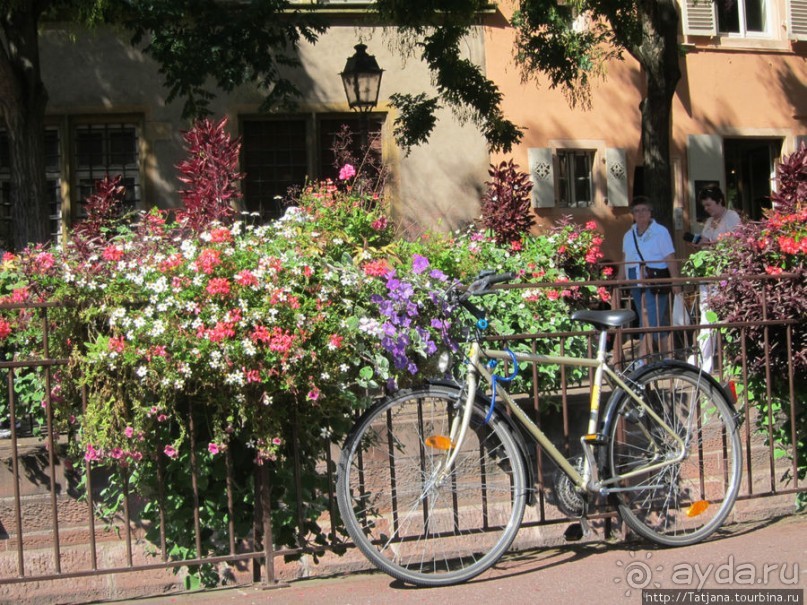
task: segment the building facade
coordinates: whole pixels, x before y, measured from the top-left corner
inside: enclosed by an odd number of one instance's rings
[[[782,156],[794,152],[807,137],[807,3],[803,0],[738,0],[733,3],[681,0],[682,74],[673,103],[672,142],[674,239],[682,256],[686,253],[681,238],[685,231],[699,231],[698,221],[705,218],[696,203],[697,193],[705,184],[720,184],[732,207],[751,219],[758,219],[774,184],[775,168]],[[643,78],[639,65],[628,55],[607,65],[605,80],[593,83],[590,109],[572,108],[561,91],[539,84],[522,82],[520,68],[514,63],[514,31],[494,24],[486,29],[486,64],[489,78],[497,82],[504,94],[505,114],[526,129],[523,141],[511,152],[515,162],[530,173],[534,183],[533,206],[542,223],[550,223],[562,215],[571,215],[576,221],[597,220],[606,234],[605,253],[614,260],[621,258],[621,239],[632,222],[627,206],[640,185],[641,165],[640,133]],[[498,24],[512,16],[513,2],[500,2]]]
[[[391,93],[435,92],[428,69],[416,58],[403,59],[399,35],[368,20],[367,3],[354,0],[298,1],[318,5],[332,24],[316,45],[302,43],[299,54],[302,65],[292,76],[303,95],[296,111],[261,114],[262,93],[251,86],[218,95],[211,105],[214,118],[228,116],[231,133],[242,138],[244,210],[259,211],[267,221],[283,211],[276,200],[291,186],[335,175],[330,152],[334,134],[344,122],[354,130],[379,130],[381,143],[374,149],[393,170],[389,190],[393,215],[409,232],[462,227],[477,217],[489,162],[511,158],[534,179],[533,206],[543,226],[566,214],[581,222],[597,220],[606,235],[605,250],[608,258],[619,259],[621,235],[631,223],[627,207],[641,180],[640,115],[643,81],[639,66],[628,56],[607,66],[606,80],[593,84],[590,109],[572,108],[562,93],[543,84],[524,83],[514,59],[514,30],[509,26],[514,0],[499,1],[465,45],[468,58],[483,67],[504,94],[504,115],[525,129],[524,139],[506,156],[490,156],[484,138],[472,124],[443,109],[429,143],[406,152],[394,143],[394,112],[387,103]],[[675,240],[683,256],[682,233],[698,230],[697,192],[702,185],[718,183],[727,193],[732,206],[749,217],[758,219],[771,191],[776,163],[807,137],[807,0],[739,0],[733,3],[681,0],[682,74],[674,101],[672,129]],[[56,237],[82,216],[81,201],[91,192],[95,181],[108,173],[123,175],[129,206],[173,208],[180,203],[175,167],[183,157],[182,132],[191,125],[181,118],[181,100],[169,104],[158,65],[110,28],[88,31],[58,23],[45,26],[41,35],[41,64],[49,99],[47,111],[46,162],[52,209],[51,231]],[[339,74],[357,42],[365,44],[384,70],[379,103],[366,122],[349,109]],[[7,199],[9,175],[8,153],[0,130],[0,196]],[[11,227],[0,215],[0,231]]]

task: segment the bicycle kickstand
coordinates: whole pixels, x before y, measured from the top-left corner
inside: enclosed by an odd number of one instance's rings
[[[587,516],[588,502],[584,497],[583,502],[583,509],[579,521],[568,526],[564,533],[564,539],[569,542],[581,540],[584,537],[588,537],[592,532],[590,524],[588,521]]]

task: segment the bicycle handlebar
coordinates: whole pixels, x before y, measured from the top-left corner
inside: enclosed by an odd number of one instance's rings
[[[466,289],[457,299],[459,303],[475,317],[478,319],[484,319],[486,314],[484,310],[469,302],[469,298],[473,296],[481,296],[495,292],[490,287],[497,284],[511,281],[517,276],[511,272],[499,274],[489,271],[482,271],[479,275]]]

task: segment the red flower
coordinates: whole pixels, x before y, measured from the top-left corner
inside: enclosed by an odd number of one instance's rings
[[[215,243],[220,243],[229,242],[233,240],[232,234],[229,229],[222,227],[211,230],[210,236],[211,234],[211,241]]]
[[[379,259],[377,260],[368,262],[363,267],[364,275],[375,277],[384,277],[391,269],[391,268],[385,259]]]
[[[230,292],[230,282],[225,278],[212,278],[208,283],[206,290],[211,296],[221,295],[222,296],[227,296]]]
[[[4,319],[0,319],[0,340],[4,340],[10,335],[12,331],[10,323]]]
[[[108,245],[104,250],[102,254],[102,258],[107,261],[115,262],[121,259],[124,255],[124,251],[120,248],[114,245]]]

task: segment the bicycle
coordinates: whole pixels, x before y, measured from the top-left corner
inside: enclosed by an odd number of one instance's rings
[[[466,352],[467,372],[463,381],[434,381],[418,389],[401,391],[373,405],[359,419],[346,439],[338,466],[337,497],[339,510],[351,539],[371,562],[394,578],[420,586],[442,586],[466,581],[488,569],[509,549],[519,529],[528,502],[534,494],[533,469],[523,432],[531,436],[560,469],[554,493],[566,515],[580,518],[582,531],[588,531],[586,515],[596,497],[615,499],[617,511],[628,527],[644,538],[666,546],[690,545],[706,538],[722,525],[737,498],[741,474],[741,449],[732,397],[713,377],[681,361],[665,361],[647,365],[624,377],[607,363],[607,330],[628,325],[636,316],[631,310],[575,311],[570,318],[593,325],[598,332],[597,358],[551,356],[485,348],[481,335],[488,326],[486,312],[468,299],[489,294],[493,285],[513,280],[513,274],[483,274],[465,289],[450,287],[446,295],[475,316],[475,338],[469,339]],[[588,430],[580,439],[584,456],[569,461],[499,384],[501,378],[486,361],[575,365],[593,369]],[[601,415],[600,402],[604,376],[614,388]],[[478,388],[480,381],[488,383],[490,398]]]

